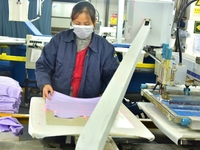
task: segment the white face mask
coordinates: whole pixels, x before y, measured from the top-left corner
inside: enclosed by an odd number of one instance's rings
[[[93,33],[93,28],[95,27],[91,26],[77,25],[73,25],[74,32],[73,30],[73,32],[81,39],[86,39],[90,34],[91,36],[92,31]]]

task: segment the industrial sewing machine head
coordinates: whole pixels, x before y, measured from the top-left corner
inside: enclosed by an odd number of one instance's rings
[[[192,101],[192,97],[197,96],[199,96],[200,90],[200,86],[199,88],[200,82],[200,65],[194,60],[197,59],[186,54],[183,54],[182,60],[182,64],[179,64],[179,55],[176,53],[172,53],[172,59],[168,61],[169,60],[163,60],[161,64],[157,65],[158,67],[158,76],[157,80],[160,84],[160,93],[163,99],[173,101],[173,95],[178,95],[182,96],[187,97],[188,100]]]
[[[199,85],[200,77],[200,65],[196,63],[195,58],[197,57],[189,57],[190,55],[186,53],[186,49],[190,49],[191,41],[194,41],[194,36],[189,42],[190,44],[186,45],[189,32],[185,32],[189,27],[194,29],[194,21],[197,21],[197,13],[191,25],[189,21],[190,15],[190,11],[184,12],[194,2],[199,5],[198,8],[190,9],[193,14],[199,10],[200,2],[192,0],[187,2],[186,1],[170,0],[163,1],[155,0],[135,0],[128,3],[128,11],[125,34],[126,39],[131,41],[138,32],[142,18],[146,18],[150,19],[151,25],[151,30],[145,45],[151,47],[144,50],[155,60],[155,73],[157,77],[157,83],[152,86],[152,84],[145,84],[148,86],[141,86],[141,95],[155,105],[161,112],[167,116],[170,121],[192,127],[190,128],[200,130],[200,123],[198,116],[200,100],[199,95],[200,91],[199,88],[191,85]],[[153,10],[158,11],[155,15]],[[195,43],[199,44],[199,40]],[[143,89],[143,87],[147,87],[147,89]]]
[[[171,41],[168,46],[168,44],[163,44],[162,48],[155,48],[156,56],[160,62],[156,61],[155,73],[157,76],[157,82],[156,86],[159,85],[159,93],[163,99],[168,100],[173,100],[172,95],[176,94],[177,95],[193,96],[197,96],[200,91],[198,86],[200,83],[200,71],[199,58],[200,52],[199,44],[199,34],[198,36],[199,31],[198,29],[200,26],[198,23],[200,20],[200,16],[198,12],[200,6],[200,2],[195,0],[185,3],[184,2],[180,3],[176,2],[176,6],[174,7],[178,8],[183,5],[182,11],[179,10],[179,12],[176,10],[174,17],[173,25],[171,35]]]

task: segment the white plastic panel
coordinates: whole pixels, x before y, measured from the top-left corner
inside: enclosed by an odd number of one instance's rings
[[[149,36],[145,45],[160,46],[164,43],[169,43],[171,34],[171,31],[173,19],[173,10],[174,6],[172,0],[165,1],[155,0],[129,0],[127,4],[127,17],[125,33],[125,37],[128,42],[132,42],[139,30],[142,25],[144,19],[149,19],[152,21],[151,24],[151,30]]]

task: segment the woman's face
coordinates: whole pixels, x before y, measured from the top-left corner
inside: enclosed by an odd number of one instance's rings
[[[77,18],[72,21],[73,25],[81,25],[90,26],[94,26],[94,25],[89,15],[85,12],[84,12],[80,14],[79,14]]]

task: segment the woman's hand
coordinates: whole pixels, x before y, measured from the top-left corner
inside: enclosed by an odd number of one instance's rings
[[[44,86],[43,89],[43,98],[46,99],[46,98],[50,100],[50,98],[49,94],[52,95],[53,95],[54,91],[52,87],[50,87],[52,86],[48,84]]]

